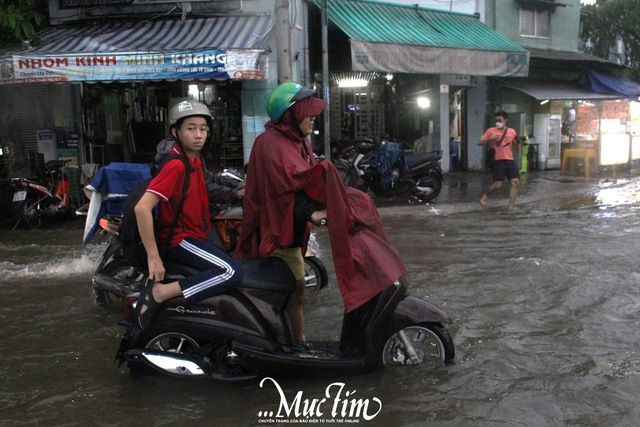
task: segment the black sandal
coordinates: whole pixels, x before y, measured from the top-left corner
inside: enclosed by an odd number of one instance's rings
[[[146,330],[150,325],[152,319],[160,305],[154,298],[152,292],[154,281],[152,280],[148,280],[140,291],[140,294],[136,308],[136,314],[139,328],[142,330]],[[141,314],[143,307],[147,309]]]

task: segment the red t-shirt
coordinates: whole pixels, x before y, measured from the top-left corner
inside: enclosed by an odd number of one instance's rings
[[[207,236],[207,229],[210,229],[208,201],[203,171],[199,157],[197,156],[191,162],[193,169],[187,194],[184,204],[182,217],[175,229],[170,248],[177,246],[185,237],[193,237],[205,240]],[[164,165],[157,176],[153,178],[146,191],[157,195],[162,198],[158,206],[158,216],[157,220],[159,237],[163,243],[169,237],[171,226],[175,218],[182,195],[185,172],[184,163],[179,159],[172,159]],[[180,148],[177,146],[173,148],[172,153],[181,154]]]
[[[507,132],[500,146],[497,147],[499,139],[501,138],[504,133],[504,129],[500,129],[496,127],[492,127],[487,130],[481,139],[486,139],[496,134],[498,141],[490,140],[490,147],[496,148],[495,160],[514,160],[512,149],[513,143],[517,135],[514,129],[508,128]]]

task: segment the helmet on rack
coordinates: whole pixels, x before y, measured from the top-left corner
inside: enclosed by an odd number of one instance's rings
[[[214,118],[210,112],[208,107],[202,103],[197,101],[187,100],[188,101],[183,101],[173,106],[169,112],[168,116],[169,122],[169,127],[172,128],[182,119],[193,116],[200,116],[206,118],[210,127]]]
[[[277,123],[283,113],[297,101],[313,95],[316,93],[314,90],[305,88],[301,85],[296,83],[287,82],[279,85],[271,91],[271,92],[267,97],[266,104],[267,114],[274,123]]]

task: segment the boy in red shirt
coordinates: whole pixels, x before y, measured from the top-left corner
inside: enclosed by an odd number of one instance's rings
[[[480,139],[477,145],[483,145],[490,144],[490,148],[495,148],[495,161],[492,168],[493,178],[493,183],[487,190],[480,201],[482,206],[486,206],[490,194],[501,188],[504,178],[508,178],[511,184],[509,205],[509,209],[514,208],[520,185],[520,177],[519,170],[514,160],[513,153],[513,148],[517,149],[519,144],[515,130],[506,127],[508,114],[504,111],[497,111],[495,115],[496,126],[488,129]]]
[[[203,104],[195,101],[183,101],[172,108],[169,114],[170,130],[177,143],[171,152],[187,157],[190,170],[186,170],[184,161],[173,159],[166,163],[150,184],[135,208],[139,231],[147,256],[149,279],[156,281],[142,288],[136,311],[139,327],[144,330],[149,326],[153,316],[163,301],[182,295],[190,302],[196,302],[220,293],[240,283],[243,275],[236,261],[220,248],[206,241],[207,230],[211,228],[209,218],[208,198],[201,161],[197,154],[205,143],[212,118],[207,107]],[[183,195],[183,184],[186,173],[190,173],[189,186],[181,214],[173,233],[166,258],[201,271],[201,273],[166,284],[158,283],[164,279],[165,271],[154,232],[152,211],[158,205],[158,236],[165,242],[171,234],[171,229]]]

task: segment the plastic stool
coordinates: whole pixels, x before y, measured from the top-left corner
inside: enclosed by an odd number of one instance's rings
[[[563,155],[562,167],[561,170],[566,170],[568,167],[570,159],[583,159],[585,166],[585,176],[590,176],[591,171],[596,167],[596,149],[565,149]],[[572,167],[572,172],[575,173],[575,169],[576,168]],[[593,161],[593,169],[591,166],[591,161]]]

